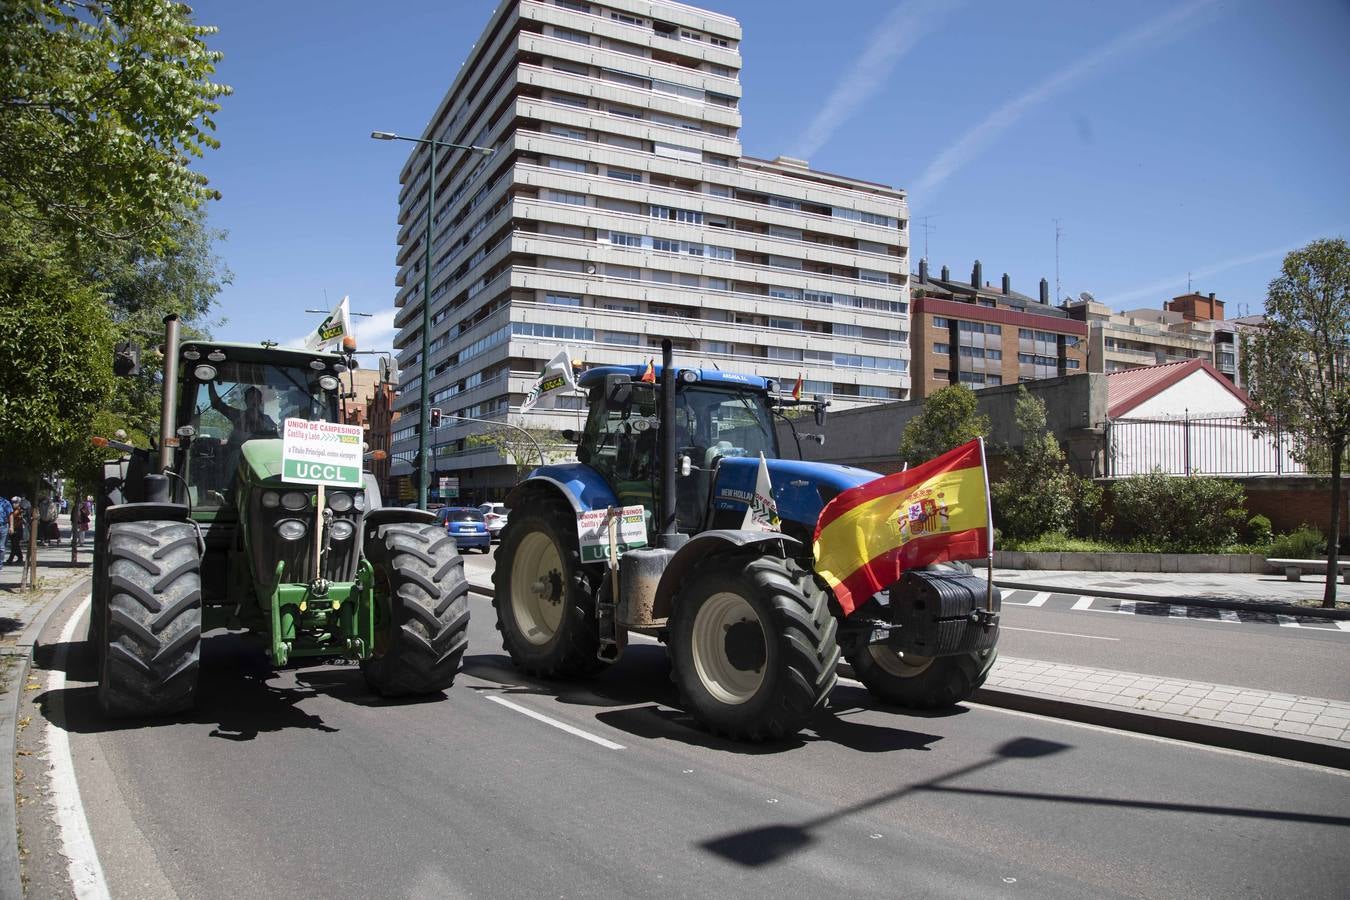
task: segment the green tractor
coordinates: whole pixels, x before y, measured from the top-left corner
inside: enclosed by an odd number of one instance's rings
[[[97,502],[90,638],[98,654],[100,707],[111,716],[147,716],[174,713],[194,705],[203,632],[216,628],[241,629],[259,637],[269,661],[278,668],[301,658],[358,660],[370,689],[385,698],[437,693],[451,686],[467,644],[467,583],[456,544],[430,512],[382,506],[378,484],[361,466],[341,473],[308,472],[305,479],[283,473],[283,430],[288,419],[337,434],[343,377],[355,364],[351,354],[179,339],[177,317],[166,320],[160,434],[152,450],[100,439],[124,455],[106,464]],[[137,366],[123,347],[114,371],[134,375]]]
[[[686,711],[707,730],[738,740],[759,741],[796,733],[831,694],[841,654],[870,692],[888,705],[935,710],[966,700],[982,685],[995,659],[1001,596],[961,562],[913,571],[847,613],[813,568],[812,538],[821,511],[837,494],[880,477],[865,469],[781,459],[773,418],[792,406],[810,404],[823,425],[826,403],[778,398],[774,383],[758,376],[673,366],[669,341],[664,341],[662,367],[610,366],[586,370],[577,381],[589,393],[589,414],[582,433],[563,432],[577,443],[577,463],[540,466],[505,501],[512,511],[496,557],[494,603],[504,647],[517,667],[537,677],[576,677],[594,674],[619,659],[631,633],[655,637],[669,645],[673,678]],[[756,487],[761,452],[766,459],[781,530],[746,529],[743,524]],[[596,518],[611,522],[608,542],[585,524]],[[625,536],[618,520],[635,519]]]

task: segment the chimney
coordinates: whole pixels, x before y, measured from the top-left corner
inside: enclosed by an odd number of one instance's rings
[[[1002,276],[1002,294],[1006,296],[1010,294],[1011,290],[1010,276],[1005,272]]]
[[[948,266],[944,265],[941,270],[941,279],[945,282],[950,280],[950,271]]]
[[[982,266],[978,258],[974,263],[971,278],[971,285],[978,289],[983,286],[982,271]]]
[[[1048,287],[1048,283],[1046,279],[1042,278],[1039,285],[1039,291],[1040,303],[1048,305],[1049,301]]]
[[[926,258],[921,258],[919,266],[919,279],[920,283],[924,284],[928,283],[928,264]]]

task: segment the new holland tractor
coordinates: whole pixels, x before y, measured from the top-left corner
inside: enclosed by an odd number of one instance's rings
[[[202,633],[213,628],[243,629],[259,638],[272,665],[283,666],[300,659],[341,657],[359,661],[370,689],[385,697],[435,693],[451,685],[467,643],[467,583],[454,541],[427,511],[382,507],[378,487],[371,475],[351,469],[344,478],[360,485],[343,487],[288,481],[282,472],[284,420],[301,419],[320,432],[324,423],[338,423],[343,375],[355,364],[350,354],[179,339],[177,317],[166,320],[160,432],[154,448],[138,448],[119,441],[95,440],[124,452],[121,458],[106,463],[97,508],[90,630],[99,660],[98,694],[103,711],[117,717],[174,713],[195,703]],[[129,375],[138,367],[134,361],[113,368]]]
[[[493,600],[504,647],[519,670],[539,677],[573,677],[594,674],[620,658],[630,632],[654,636],[666,643],[683,708],[704,728],[736,740],[759,741],[796,733],[831,693],[841,652],[867,690],[888,704],[919,709],[945,708],[967,698],[983,683],[996,655],[999,596],[986,597],[987,583],[959,564],[912,572],[847,615],[813,569],[812,536],[822,509],[837,494],[880,476],[862,469],[779,458],[774,416],[808,402],[823,425],[826,403],[778,398],[775,383],[757,376],[673,366],[668,340],[654,383],[643,382],[646,366],[601,366],[581,373],[577,385],[588,392],[588,416],[582,433],[563,432],[576,443],[577,463],[541,466],[514,488],[506,503],[513,511],[497,552]],[[649,547],[625,550],[618,539],[582,542],[589,513],[641,506]],[[782,532],[741,529],[755,488],[761,452],[766,458]]]

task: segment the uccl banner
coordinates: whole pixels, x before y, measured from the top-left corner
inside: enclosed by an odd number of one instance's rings
[[[358,487],[362,484],[363,432],[360,426],[291,418],[285,420],[282,456],[282,477],[286,482]]]
[[[846,615],[877,592],[897,581],[905,570],[937,562],[987,557],[993,545],[983,441],[977,439],[913,469],[874,480],[839,494],[826,506],[818,520],[813,548],[817,573],[828,582]]]

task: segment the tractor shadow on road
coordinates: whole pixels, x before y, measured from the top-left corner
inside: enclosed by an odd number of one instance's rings
[[[322,718],[300,708],[300,703],[317,695],[316,690],[277,683],[279,674],[254,647],[233,634],[203,639],[195,708],[177,714],[152,718],[109,718],[99,708],[96,684],[74,685],[37,695],[35,702],[45,718],[67,731],[84,734],[158,727],[195,723],[214,726],[209,735],[231,741],[250,741],[265,733],[302,729],[333,733],[339,730],[326,724]],[[38,668],[51,670],[64,658],[67,677],[73,681],[94,682],[97,678],[95,654],[86,641],[37,646],[33,657]]]
[[[470,688],[508,695],[519,694],[553,698],[557,703],[596,708],[595,720],[642,739],[671,741],[744,755],[769,755],[797,749],[816,743],[832,743],[863,753],[881,753],[902,750],[926,750],[941,737],[894,726],[860,721],[851,714],[865,710],[893,711],[871,700],[865,690],[837,686],[831,697],[831,708],[817,712],[804,732],[789,739],[753,744],[733,741],[705,732],[680,707],[679,696],[671,679],[669,658],[663,647],[645,644],[629,645],[621,662],[586,680],[552,681],[532,678],[515,670],[505,653],[465,656],[464,673],[490,683]]]

